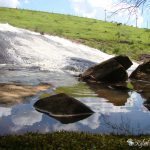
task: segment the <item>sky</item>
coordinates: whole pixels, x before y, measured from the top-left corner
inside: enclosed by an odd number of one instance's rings
[[[112,15],[112,13],[110,13],[122,7],[130,6],[128,4],[124,3],[122,3],[118,6],[117,0],[0,0],[0,7],[7,7],[16,8],[27,9],[44,11],[57,13],[68,14],[85,17],[92,18],[100,20],[105,20],[112,22],[120,22],[124,24],[133,25],[131,26],[136,26],[136,17],[137,19],[137,26],[139,27],[146,28],[150,28],[150,12],[147,8],[144,12],[144,13],[139,9],[137,9],[137,15],[130,15],[130,18],[128,11],[122,11],[120,12],[116,15]]]

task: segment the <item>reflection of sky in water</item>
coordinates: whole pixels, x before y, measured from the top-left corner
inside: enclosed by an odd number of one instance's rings
[[[101,98],[77,98],[87,105],[96,112],[91,116],[83,120],[81,120],[75,123],[66,124],[62,124],[58,121],[52,118],[47,115],[40,113],[35,110],[32,105],[36,101],[37,97],[32,98],[29,103],[22,104],[10,107],[11,108],[0,107],[0,134],[17,133],[31,132],[49,132],[61,130],[83,131],[99,133],[117,133],[136,134],[145,133],[150,134],[150,123],[149,119],[150,117],[150,113],[143,105],[143,100],[140,95],[135,92],[129,93],[130,96],[124,106],[115,106],[111,103],[108,103],[105,99]]]
[[[3,68],[2,69],[0,65],[0,83],[19,83],[27,84],[32,85],[36,85],[41,83],[45,83],[50,84],[57,86],[59,82],[59,86],[72,85],[76,83],[77,83],[75,79],[71,77],[70,76],[70,75],[60,72],[52,72],[52,73],[48,71],[40,71],[39,68],[34,69],[29,67],[29,68],[20,69],[16,70],[17,69],[13,66],[8,66],[12,69],[10,72],[6,66]],[[67,77],[67,78],[64,77],[68,76]]]

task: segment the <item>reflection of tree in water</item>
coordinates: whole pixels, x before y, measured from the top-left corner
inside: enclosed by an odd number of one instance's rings
[[[130,119],[127,117],[123,117],[121,114],[120,118],[121,119],[117,118],[118,121],[117,122],[113,122],[111,121],[109,116],[107,115],[103,115],[102,113],[101,118],[102,116],[103,123],[100,124],[103,125],[107,128],[111,130],[113,134],[116,133],[114,134],[119,134],[132,135],[136,135],[134,134],[138,135],[143,133],[142,129],[141,128],[139,123],[136,124],[136,126],[133,126]]]

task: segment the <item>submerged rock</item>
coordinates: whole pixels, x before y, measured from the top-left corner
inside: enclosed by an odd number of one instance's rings
[[[54,95],[40,100],[35,103],[34,106],[37,110],[48,114],[51,116],[59,118],[63,117],[73,117],[86,115],[91,114],[94,112],[88,107],[79,101],[63,93],[59,93],[61,94]]]
[[[91,80],[92,81],[109,82],[113,82],[111,83],[126,81],[128,77],[126,70],[132,65],[132,63],[127,56],[117,56],[115,57],[110,59],[103,62],[88,69],[82,74],[80,76],[82,80],[87,81]]]
[[[148,61],[147,61],[140,65],[134,70],[130,76],[131,79],[141,80],[150,81],[150,60]]]

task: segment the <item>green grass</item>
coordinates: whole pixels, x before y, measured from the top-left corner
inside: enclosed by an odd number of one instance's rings
[[[39,134],[29,133],[24,135],[20,135],[16,136],[17,135],[12,135],[0,137],[0,150],[7,150],[5,149],[12,150],[62,150],[98,150],[102,149],[107,150],[120,150],[118,149],[124,150],[126,150],[133,149],[131,150],[140,149],[138,146],[130,147],[128,146],[127,141],[129,138],[133,139],[133,141],[141,143],[145,140],[145,142],[149,140],[150,136],[140,136],[136,137],[130,136],[123,136],[105,135],[91,134],[85,133],[65,132],[57,132],[53,133],[43,134]],[[142,149],[149,149],[149,147],[144,146],[146,147],[142,147]]]
[[[47,34],[56,35],[70,39],[101,50],[107,53],[112,54],[123,54],[127,55],[131,58],[137,59],[139,54],[150,54],[150,29],[141,29],[128,26],[125,25],[117,26],[117,24],[91,19],[86,18],[67,15],[58,14],[42,12],[15,9],[5,8],[0,8],[0,23],[8,23],[15,26],[39,32],[42,34],[47,33]]]

